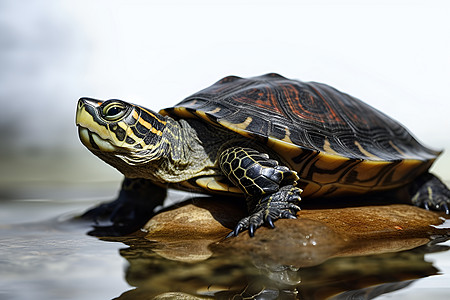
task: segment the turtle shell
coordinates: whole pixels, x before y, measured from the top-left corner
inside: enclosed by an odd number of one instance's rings
[[[329,189],[335,189],[339,186],[350,186],[364,190],[378,188],[389,188],[407,183],[427,170],[439,153],[422,145],[398,122],[360,100],[322,83],[291,80],[277,74],[272,73],[252,78],[242,78],[234,76],[225,77],[211,86],[185,99],[173,107],[159,111],[164,115],[170,115],[176,118],[191,118],[195,117],[225,128],[269,146],[292,168],[296,170],[304,181],[317,185],[315,190],[321,189],[324,185],[331,184]]]

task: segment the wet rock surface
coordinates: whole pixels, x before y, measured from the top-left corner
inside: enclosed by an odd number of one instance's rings
[[[274,229],[263,227],[258,229],[252,239],[243,231],[238,237],[224,238],[245,214],[245,208],[240,201],[225,201],[215,198],[199,198],[162,212],[151,219],[144,228],[147,232],[146,239],[160,243],[159,253],[167,258],[186,261],[196,261],[208,258],[214,252],[227,251],[235,251],[237,255],[251,253],[267,263],[273,262],[277,264],[292,265],[299,267],[317,265],[332,257],[345,256],[367,255],[411,249],[429,242],[431,236],[450,234],[434,227],[444,222],[441,214],[408,205],[397,204],[389,205],[318,209],[307,209],[299,212],[296,220],[277,220]]]
[[[237,220],[244,217],[246,209],[242,202],[234,200],[225,201],[212,198],[195,198],[191,200],[180,204],[175,208],[160,213],[153,217],[143,228],[147,232],[146,239],[158,243],[158,247],[153,250],[160,255],[169,259],[190,262],[200,261],[209,258],[213,253],[208,247],[215,242],[220,240],[230,232],[229,228],[233,227]]]
[[[171,236],[178,239],[207,238],[219,238],[227,235],[230,231],[241,218],[245,217],[246,212],[246,208],[243,202],[233,198],[227,199],[204,197],[198,197],[176,205],[161,212],[152,218],[144,227],[150,239],[161,240],[167,239]]]
[[[448,251],[448,246],[442,246],[437,242],[448,239],[450,232],[449,226],[438,226],[445,221],[441,214],[406,205],[391,205],[306,209],[299,212],[297,220],[277,220],[275,229],[260,227],[252,239],[245,231],[237,237],[225,238],[239,219],[245,215],[245,205],[238,201],[204,197],[193,199],[167,209],[152,218],[147,224],[144,231],[135,237],[129,237],[121,241],[130,246],[119,253],[130,263],[126,271],[127,282],[136,288],[122,294],[118,299],[279,299],[346,299],[370,295],[370,298],[408,287],[416,279],[438,274],[439,270],[425,259],[425,254]]]

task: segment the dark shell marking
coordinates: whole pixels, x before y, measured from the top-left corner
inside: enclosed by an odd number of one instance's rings
[[[207,88],[185,99],[174,107],[163,110],[159,113],[177,118],[199,118],[216,125],[220,125],[237,133],[256,140],[272,148],[292,168],[297,171],[305,190],[303,195],[336,195],[347,191],[359,193],[375,190],[387,189],[406,184],[427,170],[439,153],[423,146],[399,123],[361,101],[324,84],[291,80],[276,74],[268,74],[247,79],[234,76],[226,77]]]

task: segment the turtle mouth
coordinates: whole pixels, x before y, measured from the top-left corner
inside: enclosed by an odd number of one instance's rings
[[[86,128],[79,125],[78,128],[79,136],[81,141],[88,149],[106,152],[115,152],[119,149],[107,140],[103,139],[97,134],[93,132]]]

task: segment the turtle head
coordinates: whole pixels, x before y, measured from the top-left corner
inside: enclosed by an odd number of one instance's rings
[[[82,98],[78,101],[76,117],[76,122],[81,142],[92,152],[108,163],[117,168],[126,175],[124,168],[128,165],[140,165],[159,158],[164,152],[164,146],[162,142],[162,137],[163,131],[166,126],[166,118],[145,108],[119,100],[114,100],[101,101],[89,98]]]

